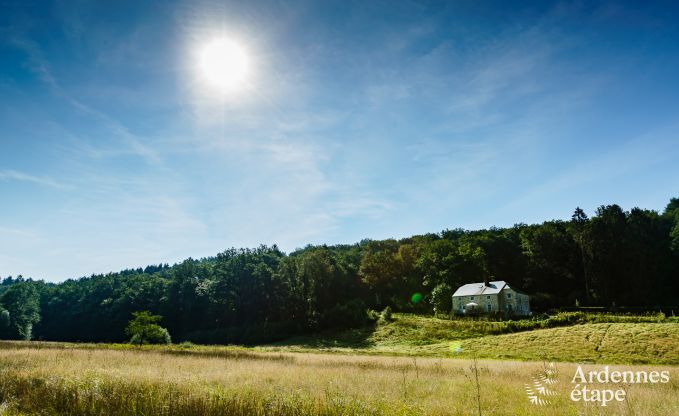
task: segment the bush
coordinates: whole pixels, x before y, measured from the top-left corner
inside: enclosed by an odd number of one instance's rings
[[[380,318],[381,320],[387,322],[391,322],[393,319],[392,314],[392,310],[390,306],[386,306],[382,312],[381,311]]]
[[[377,321],[380,319],[381,315],[380,313],[373,309],[368,309],[367,312],[367,319],[370,321]]]
[[[144,335],[138,334],[134,334],[130,340],[130,343],[138,345],[147,344],[162,344],[166,345],[171,344],[171,338],[169,333],[166,329],[156,325],[148,328],[148,332]]]
[[[171,339],[169,333],[166,329],[157,324],[163,317],[156,315],[152,315],[149,311],[133,312],[133,318],[128,324],[126,330],[126,334],[131,336],[130,343],[138,345],[147,344],[171,344]]]

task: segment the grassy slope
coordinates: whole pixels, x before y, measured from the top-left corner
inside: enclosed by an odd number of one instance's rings
[[[475,353],[480,356],[488,358],[504,358],[537,360],[550,360],[584,362],[638,364],[645,363],[679,365],[679,324],[671,323],[650,324],[646,323],[601,323],[578,325],[569,327],[546,329],[521,333],[485,337],[477,339],[464,341],[461,345],[462,351],[469,355]]]
[[[413,315],[395,314],[393,322],[379,323],[374,327],[333,333],[329,332],[313,336],[294,338],[265,349],[300,351],[320,350],[336,352],[382,354],[465,357],[473,355],[486,358],[632,364],[633,363],[679,364],[679,324],[671,322],[643,323],[613,322],[579,324],[556,328],[543,329],[499,335],[488,335],[498,333],[503,323],[437,319]]]

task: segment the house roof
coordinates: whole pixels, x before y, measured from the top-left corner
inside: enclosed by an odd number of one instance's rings
[[[472,283],[464,285],[458,288],[452,296],[464,296],[485,295],[498,294],[505,286],[509,287],[505,281],[491,281],[488,286],[485,286],[483,282],[477,283]]]

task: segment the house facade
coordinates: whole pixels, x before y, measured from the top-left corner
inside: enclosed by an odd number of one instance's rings
[[[502,313],[509,316],[527,316],[531,315],[529,296],[513,288],[504,281],[487,281],[483,282],[467,284],[460,287],[456,290],[452,297],[453,307],[453,312],[456,314],[468,315],[473,314],[491,314]]]

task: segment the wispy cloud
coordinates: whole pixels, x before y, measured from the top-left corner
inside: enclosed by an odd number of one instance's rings
[[[120,152],[138,155],[143,158],[149,163],[158,164],[161,160],[157,152],[152,148],[144,143],[144,138],[134,134],[125,126],[117,120],[74,97],[62,86],[53,74],[49,62],[45,57],[40,46],[35,42],[27,38],[14,35],[9,37],[7,41],[8,44],[23,51],[28,57],[27,63],[30,70],[35,73],[42,82],[50,88],[53,92],[79,111],[96,119],[115,137],[119,138],[119,144],[126,150],[120,150],[120,146],[115,153]],[[107,154],[107,151],[100,151],[99,154]]]
[[[552,200],[557,204],[566,196],[584,197],[582,191],[591,192],[592,189],[597,189],[601,203],[606,203],[612,200],[619,202],[624,195],[610,193],[620,193],[619,189],[609,186],[613,181],[627,182],[635,176],[640,176],[643,171],[652,170],[665,163],[672,163],[679,154],[676,144],[679,139],[679,125],[675,125],[663,127],[636,137],[622,137],[618,145],[604,152],[588,154],[583,160],[559,170],[555,169],[551,177],[537,185],[517,194],[516,198],[509,203],[504,205],[504,210],[519,209],[535,205],[538,201],[547,199]],[[574,204],[582,204],[582,201],[570,200]]]
[[[58,189],[71,189],[73,185],[69,185],[59,182],[48,176],[37,176],[14,170],[2,169],[4,170],[0,170],[0,180],[7,182],[12,181],[17,181],[26,182]]]

